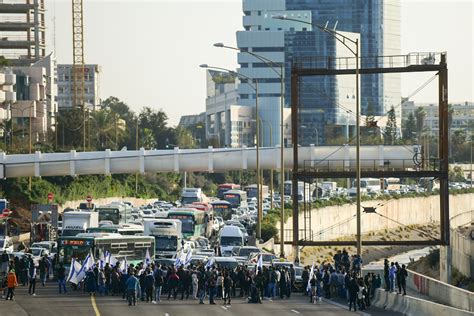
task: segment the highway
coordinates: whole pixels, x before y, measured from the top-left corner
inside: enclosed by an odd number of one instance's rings
[[[161,315],[165,316],[182,315],[204,316],[215,315],[257,315],[261,316],[270,315],[278,316],[289,315],[293,316],[300,315],[355,315],[354,311],[350,313],[342,302],[338,303],[325,301],[319,302],[315,305],[309,304],[307,298],[300,293],[295,293],[290,300],[285,300],[276,299],[272,301],[264,300],[262,304],[248,304],[243,298],[237,298],[232,301],[232,305],[223,305],[219,299],[216,305],[209,305],[207,300],[205,305],[199,305],[197,300],[169,300],[164,299],[158,305],[139,301],[136,306],[128,306],[127,302],[120,297],[115,296],[91,297],[87,294],[76,291],[71,291],[66,294],[58,295],[56,283],[50,282],[43,288],[40,283],[34,296],[30,296],[26,287],[19,286],[16,290],[15,302],[0,300],[0,316],[9,315],[22,316],[26,315],[39,316],[71,316],[75,315],[86,316],[101,315],[105,316],[136,315],[144,316],[151,315]],[[401,315],[401,314],[372,308],[357,314],[364,315]]]

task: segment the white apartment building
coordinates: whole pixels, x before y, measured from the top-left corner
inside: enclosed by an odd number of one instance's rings
[[[437,133],[439,130],[439,108],[437,103],[416,103],[412,101],[404,101],[402,104],[402,113],[403,121],[407,120],[410,113],[415,114],[415,110],[419,107],[421,107],[426,111],[426,116],[423,125],[433,133]],[[452,117],[451,130],[465,129],[474,124],[474,102],[469,102],[454,102],[450,104],[452,111],[453,109]]]
[[[100,91],[100,75],[102,71],[100,66],[96,64],[85,65],[85,86],[84,97],[86,106],[90,109],[94,110],[101,106]],[[72,73],[73,65],[69,64],[58,64],[57,70],[58,72],[58,106],[60,110],[72,109],[73,87],[73,78]]]

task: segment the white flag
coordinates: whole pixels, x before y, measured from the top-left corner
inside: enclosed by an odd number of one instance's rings
[[[128,274],[128,263],[126,257],[123,258],[125,259],[121,262],[121,266],[123,263],[123,267],[122,271],[124,274]]]
[[[117,260],[110,252],[108,255],[108,263],[109,263],[111,267],[115,267],[116,265],[119,261],[120,260]]]
[[[213,255],[207,262],[205,266],[206,270],[208,268],[211,268],[214,264],[215,260]]]
[[[190,249],[186,254],[186,256],[184,260],[184,266],[186,266],[190,263],[192,258],[192,253]]]
[[[309,277],[306,290],[307,292],[311,290],[311,286],[310,283],[314,275],[314,261],[313,264],[310,270]]]
[[[263,269],[263,258],[262,254],[260,254],[257,262],[256,269],[257,267],[257,271],[258,273],[258,268]]]
[[[149,252],[149,248],[146,249],[145,260],[145,265],[148,267],[150,265],[151,261],[150,253]]]

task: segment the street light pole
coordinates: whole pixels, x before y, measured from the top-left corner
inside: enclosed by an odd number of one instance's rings
[[[285,178],[284,171],[284,102],[285,93],[284,90],[284,63],[281,62],[279,72],[275,69],[277,63],[265,57],[260,55],[253,52],[246,51],[242,52],[253,56],[261,61],[274,71],[278,75],[280,79],[280,88],[281,92],[280,103],[280,257],[283,258],[285,257],[284,252],[284,184]],[[230,49],[240,51],[238,48],[225,45],[222,43],[215,43],[214,46],[217,47]],[[270,177],[273,178],[273,169]],[[272,191],[272,204],[273,202],[273,189]]]
[[[261,238],[261,225],[263,217],[262,206],[262,197],[261,182],[260,165],[259,148],[260,144],[259,137],[259,131],[258,122],[259,118],[258,103],[258,80],[249,77],[231,70],[224,68],[220,67],[210,66],[206,64],[201,64],[199,67],[209,69],[214,69],[227,72],[235,75],[241,79],[245,79],[247,84],[255,91],[256,97],[256,119],[257,123],[256,130],[256,143],[256,161],[257,183],[257,194],[258,198],[257,205],[258,211],[257,215],[258,219],[257,224],[256,238],[259,239]],[[248,81],[253,81],[255,85],[253,85]]]
[[[357,38],[354,40],[334,30],[329,29],[323,26],[313,23],[287,17],[286,15],[276,15],[271,17],[275,19],[293,21],[313,26],[328,34],[345,46],[355,57],[356,63],[356,107],[356,171],[357,193],[357,231],[356,235],[357,243],[357,254],[360,255],[362,246],[361,237],[361,209],[360,186],[360,136],[359,107],[360,107],[359,84],[359,39]],[[353,48],[349,47],[346,41],[355,45],[355,51]]]

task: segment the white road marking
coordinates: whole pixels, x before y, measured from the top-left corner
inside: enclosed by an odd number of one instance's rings
[[[225,310],[227,310],[227,307],[223,306],[220,306]]]
[[[329,304],[337,306],[343,309],[348,309],[348,306],[335,302],[334,301],[323,298],[323,301]],[[356,313],[362,316],[371,316],[371,314],[361,311],[357,311]]]
[[[300,312],[296,310],[292,309],[291,311],[297,314],[300,314]]]
[[[169,316],[169,314],[168,313],[164,313],[164,316]]]

